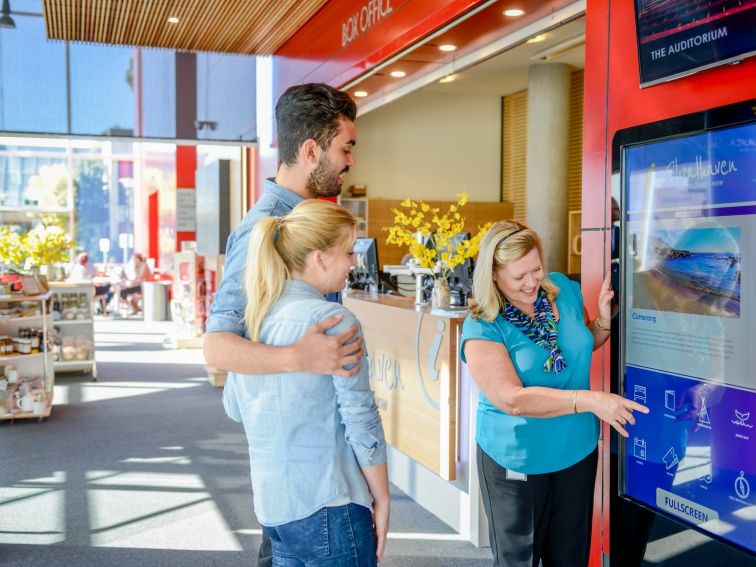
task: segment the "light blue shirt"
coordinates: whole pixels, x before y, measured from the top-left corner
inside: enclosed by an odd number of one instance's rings
[[[386,463],[386,443],[380,418],[369,383],[367,359],[363,354],[359,373],[349,378],[308,373],[269,374],[252,376],[230,374],[224,388],[223,401],[226,412],[233,420],[243,422],[248,441],[255,512],[262,525],[275,526],[307,517],[332,502],[343,500],[371,507],[373,500],[360,468]],[[311,285],[297,280],[288,280],[281,296],[264,319],[260,334],[261,342],[271,345],[288,345],[294,343],[314,324],[332,315],[342,314],[343,320],[327,333],[337,335],[356,323],[361,338],[362,330],[355,316],[343,306],[329,302]]]
[[[287,214],[305,199],[277,184],[271,179],[266,179],[264,183],[264,192],[253,207],[245,216],[228,238],[223,278],[213,300],[206,326],[206,332],[229,332],[242,336],[246,333],[243,319],[246,302],[243,279],[246,265],[246,260],[250,233],[257,221],[268,216],[280,217]]]
[[[481,392],[477,412],[476,440],[483,451],[502,467],[526,474],[548,473],[565,469],[586,457],[598,446],[598,419],[591,413],[570,414],[551,418],[534,418],[509,415],[498,408]],[[464,322],[461,343],[461,358],[465,361],[464,347],[466,340],[481,339],[504,344],[523,386],[540,386],[568,390],[589,390],[591,357],[593,350],[593,337],[583,320],[583,300],[579,285],[560,273],[550,273],[549,278],[560,290],[556,300],[559,316],[557,341],[568,365],[560,374],[543,372],[543,365],[548,355],[545,349],[537,345],[500,314],[491,323],[468,316]]]

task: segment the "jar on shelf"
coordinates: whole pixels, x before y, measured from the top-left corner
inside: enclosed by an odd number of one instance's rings
[[[62,338],[61,349],[61,357],[63,361],[71,361],[75,359],[76,355],[76,347],[74,343],[73,337],[67,336]]]
[[[28,337],[30,341],[31,345],[32,352],[39,352],[41,343],[40,337],[41,335],[38,329],[31,329]]]
[[[77,307],[75,298],[75,294],[64,294],[63,307],[63,312],[62,313],[63,319],[69,320],[73,320],[76,316]]]
[[[85,336],[79,335],[74,339],[74,344],[76,348],[76,352],[75,356],[76,360],[89,360],[91,357],[91,343]]]
[[[31,340],[27,338],[15,338],[15,345],[16,351],[20,354],[31,354],[32,352],[31,344]]]
[[[53,320],[56,321],[60,320],[62,317],[62,312],[61,303],[59,295],[56,292],[53,296],[52,306]]]

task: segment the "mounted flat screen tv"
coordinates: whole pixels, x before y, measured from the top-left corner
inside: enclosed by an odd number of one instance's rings
[[[638,46],[641,87],[649,86],[723,64],[732,63],[756,54],[756,0],[635,0],[636,26]]]
[[[756,551],[756,391],[756,351],[752,338],[756,335],[756,118],[753,111],[756,99],[741,103],[619,131],[612,152],[619,154],[621,183],[620,326],[620,394],[648,407],[649,414],[636,414],[636,423],[628,428],[629,437],[620,442],[620,495],[753,555]]]

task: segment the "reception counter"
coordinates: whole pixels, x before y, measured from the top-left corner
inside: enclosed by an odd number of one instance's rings
[[[480,500],[475,458],[474,430],[477,390],[458,354],[459,338],[466,311],[432,311],[429,306],[416,306],[412,298],[355,291],[344,293],[343,304],[357,316],[363,326],[371,381],[389,445],[389,473],[391,481],[421,505],[459,532],[462,537],[480,546],[488,544],[486,520]]]

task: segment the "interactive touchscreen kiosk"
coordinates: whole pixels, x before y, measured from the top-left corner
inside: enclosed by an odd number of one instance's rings
[[[748,101],[743,104],[636,129],[636,134],[653,137],[624,144],[621,149],[622,220],[622,288],[621,335],[624,396],[649,407],[649,415],[636,414],[637,424],[629,429],[621,456],[620,485],[623,495],[752,554],[756,549],[756,297],[756,120],[752,111],[756,101]],[[669,125],[680,127],[683,132],[669,138]],[[654,133],[666,136],[653,140]]]

